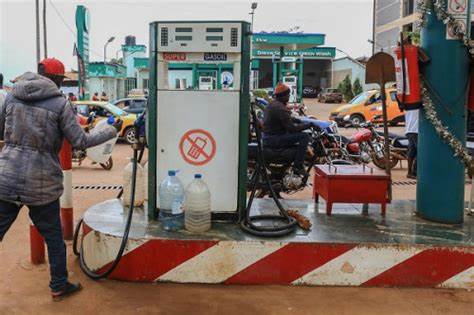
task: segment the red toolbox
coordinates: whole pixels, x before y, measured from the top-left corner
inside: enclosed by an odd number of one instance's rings
[[[386,209],[386,203],[390,203],[388,196],[388,191],[391,178],[383,171],[366,166],[356,165],[315,165],[315,172],[313,190],[313,196],[316,202],[318,202],[319,196],[323,197],[327,202],[326,211],[327,215],[331,215],[333,203],[361,203],[365,204],[374,203],[381,203],[382,215],[385,215]]]

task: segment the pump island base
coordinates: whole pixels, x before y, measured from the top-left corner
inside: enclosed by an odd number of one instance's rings
[[[212,230],[202,234],[193,234],[185,231],[175,232],[165,232],[157,221],[149,221],[146,210],[139,208],[135,210],[129,239],[124,256],[110,278],[124,281],[226,284],[280,284],[334,286],[436,287],[474,289],[474,231],[468,227],[474,225],[474,217],[466,217],[465,224],[457,226],[432,223],[418,218],[414,212],[414,201],[395,201],[387,207],[387,217],[380,216],[380,205],[370,205],[369,214],[363,215],[362,206],[350,204],[335,204],[331,217],[325,214],[326,205],[323,199],[318,204],[300,200],[284,200],[284,205],[290,209],[296,209],[311,219],[312,229],[308,232],[299,229],[292,235],[275,239],[266,239],[250,236],[242,232],[237,224],[225,223],[213,223]],[[92,268],[98,271],[106,269],[114,259],[119,248],[128,210],[124,210],[120,201],[116,198],[93,206],[84,215],[83,245],[85,262]],[[275,211],[272,199],[257,199],[251,213],[262,214]]]

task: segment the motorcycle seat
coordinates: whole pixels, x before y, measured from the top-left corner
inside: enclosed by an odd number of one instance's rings
[[[292,162],[296,156],[297,148],[296,146],[291,146],[293,147],[279,149],[271,148],[264,146],[263,150],[264,156],[266,163],[281,163]],[[257,143],[253,142],[248,144],[248,153],[250,158],[256,158],[258,150],[257,149]]]
[[[407,137],[405,136],[401,136],[397,135],[393,138],[392,142],[394,147],[400,148],[404,148],[408,147],[409,142]]]

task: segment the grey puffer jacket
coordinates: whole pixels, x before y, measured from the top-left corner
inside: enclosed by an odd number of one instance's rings
[[[0,108],[0,140],[4,140],[5,145],[0,154],[0,199],[5,201],[18,202],[22,204],[35,206],[47,204],[56,200],[63,194],[63,177],[58,155],[64,138],[68,140],[74,148],[83,149],[100,144],[116,136],[116,129],[111,126],[99,132],[85,133],[79,124],[71,104],[64,98],[54,82],[45,77],[27,71],[14,86],[11,94],[7,96],[4,104]]]

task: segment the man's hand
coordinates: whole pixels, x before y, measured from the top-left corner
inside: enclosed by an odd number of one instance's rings
[[[119,118],[115,118],[114,116],[109,116],[108,120],[107,118],[107,123],[111,125],[119,132],[121,131],[123,125],[123,121]]]

